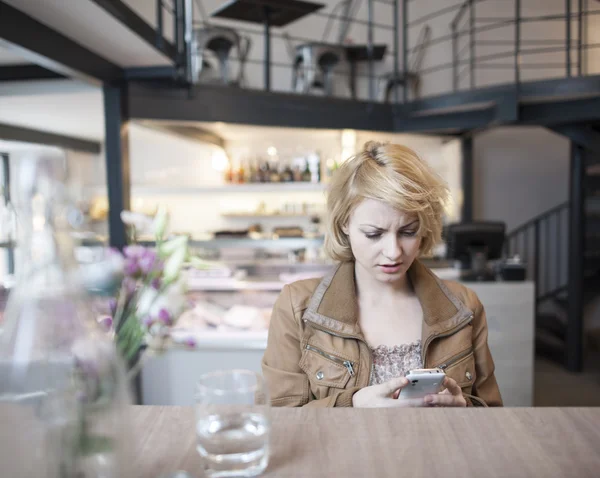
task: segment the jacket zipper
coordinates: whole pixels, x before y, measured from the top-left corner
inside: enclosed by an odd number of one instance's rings
[[[450,336],[469,325],[473,319],[474,315],[470,315],[467,319],[453,328],[445,332],[440,334],[436,334],[428,337],[425,343],[422,348],[422,360],[425,365],[425,360],[427,349],[430,344],[433,340]]]
[[[354,363],[348,360],[343,360],[337,357],[327,353],[315,347],[310,345],[306,345],[306,349],[317,353],[326,358],[336,363],[343,365],[348,371],[351,377],[355,375],[354,367]]]
[[[447,361],[441,364],[436,367],[431,367],[434,368],[439,368],[443,370],[444,370],[463,359],[464,358],[473,353],[473,347],[470,347],[470,348],[451,358]]]
[[[365,345],[367,350],[369,353],[367,354],[369,363],[367,369],[369,374],[367,378],[367,385],[370,377],[372,366],[372,356],[368,344],[361,338],[357,336],[348,335],[340,334],[334,332],[324,327],[318,325],[311,321],[304,319],[305,322],[309,322],[311,327],[333,336],[341,338],[352,339],[357,340]],[[351,375],[355,373],[354,367],[355,363],[349,362],[352,366],[352,370]]]

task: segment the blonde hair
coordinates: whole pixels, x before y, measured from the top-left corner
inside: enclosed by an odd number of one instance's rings
[[[369,142],[364,145],[363,150],[347,161],[334,173],[328,192],[325,247],[326,253],[335,261],[350,261],[354,259],[348,237],[343,231],[353,210],[363,199],[372,199],[381,201],[405,213],[414,214],[419,218],[419,229],[416,234],[422,238],[420,249],[422,255],[429,254],[435,245],[441,240],[442,220],[445,205],[449,198],[449,191],[441,177],[410,148],[396,144]]]

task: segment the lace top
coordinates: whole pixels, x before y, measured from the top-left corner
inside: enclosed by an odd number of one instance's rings
[[[421,339],[412,343],[393,346],[380,345],[372,349],[373,362],[369,385],[377,385],[385,382],[393,378],[405,376],[410,370],[415,369],[422,368],[421,351]]]

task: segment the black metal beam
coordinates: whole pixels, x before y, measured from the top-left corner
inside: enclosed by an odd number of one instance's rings
[[[0,66],[0,82],[37,80],[58,79],[64,79],[65,76],[37,65],[33,64],[12,64],[8,65]]]
[[[533,103],[527,103],[519,105],[519,122],[523,124],[547,125],[556,125],[568,123],[588,122],[600,121],[600,97],[595,98],[575,99],[560,101]]]
[[[121,78],[123,74],[121,68],[102,57],[88,50],[67,37],[57,32],[19,10],[0,1],[0,41],[0,45],[17,52],[25,59],[58,73],[94,82],[98,80],[107,81]]]
[[[474,218],[473,205],[474,207],[474,192],[473,188],[474,182],[473,138],[471,135],[467,135],[461,138],[462,159],[461,170],[463,195],[463,199],[461,221],[466,222],[471,222]]]
[[[340,99],[302,95],[274,93],[262,91],[252,91],[220,86],[201,85],[191,90],[171,87],[154,83],[130,83],[129,98],[129,111],[131,119],[181,120],[188,121],[215,121],[270,126],[343,129],[344,128],[383,131],[393,131],[392,105],[361,102]]]
[[[166,56],[174,62],[177,62],[177,52],[175,46],[162,36],[158,37],[158,32],[124,2],[120,0],[90,0],[115,18],[134,33],[161,53]]]
[[[129,163],[128,114],[127,99],[128,93],[126,85],[115,85],[105,84],[103,89],[105,117],[105,148],[109,211],[109,233],[111,246],[121,249],[127,244],[127,237],[125,227],[120,217],[121,211],[130,209],[130,170]]]
[[[155,66],[153,67],[138,67],[126,68],[124,72],[126,80],[145,80],[160,79],[177,80],[179,75],[176,68],[172,66]]]
[[[593,152],[600,153],[600,132],[592,129],[587,125],[568,124],[570,125],[558,125],[548,128],[553,131],[568,138],[573,142],[582,147]]]
[[[101,150],[101,143],[96,141],[87,140],[79,138],[58,134],[12,125],[0,123],[0,139],[11,141],[17,141],[38,144],[56,146],[72,150],[95,154],[99,154]]]
[[[570,212],[569,217],[569,271],[568,294],[568,318],[566,334],[566,368],[573,372],[580,372],[583,368],[583,316],[584,284],[584,258],[585,236],[585,206],[584,201],[585,189],[584,185],[585,169],[585,161],[583,147],[571,142]]]
[[[484,104],[501,103],[508,98],[514,98],[519,101],[541,99],[549,100],[553,98],[573,98],[600,95],[600,75],[593,76],[575,77],[520,83],[518,90],[514,84],[501,85],[445,94],[422,99],[407,103],[404,107],[405,112],[418,112],[455,109]]]
[[[425,115],[417,116],[400,116],[395,118],[395,132],[442,132],[455,131],[460,132],[488,126],[494,121],[496,117],[494,108],[487,108],[485,109]]]

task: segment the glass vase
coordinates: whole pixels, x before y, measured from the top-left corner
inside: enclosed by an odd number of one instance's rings
[[[18,165],[16,206],[20,220],[19,241],[22,257],[17,283],[9,296],[0,343],[0,438],[3,456],[10,458],[0,460],[0,476],[12,477],[83,478],[99,477],[106,478],[134,476],[129,469],[128,407],[130,400],[124,370],[113,343],[98,327],[89,307],[90,303],[79,279],[69,232],[63,179],[64,157],[57,152],[22,156]]]

